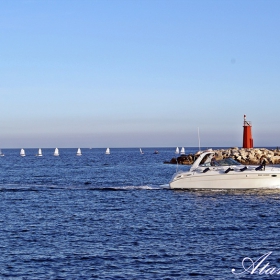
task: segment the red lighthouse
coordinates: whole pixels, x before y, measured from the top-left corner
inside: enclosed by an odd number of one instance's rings
[[[244,122],[243,129],[244,127],[243,134],[243,148],[253,148],[253,142],[252,133],[252,129],[251,131],[252,126],[251,122],[246,120],[246,115],[244,115]]]

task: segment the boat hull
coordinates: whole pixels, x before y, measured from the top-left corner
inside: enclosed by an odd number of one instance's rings
[[[170,189],[248,189],[271,188],[280,188],[280,172],[254,172],[239,172],[218,174],[208,175],[207,174],[203,175],[199,174],[199,175],[188,173],[182,173],[180,177],[173,176],[176,177],[170,181]]]

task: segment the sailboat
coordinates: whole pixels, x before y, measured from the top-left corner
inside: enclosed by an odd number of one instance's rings
[[[140,147],[140,154],[144,154],[144,153]]]
[[[4,156],[4,155],[1,150],[0,148],[0,156]]]
[[[177,147],[175,153],[175,154],[179,154],[179,147]]]
[[[25,151],[26,150],[22,149],[20,151],[20,156],[24,157],[25,155]]]
[[[38,149],[38,154],[37,152],[36,156],[41,156],[39,157],[43,156],[41,148]]]
[[[110,154],[110,148],[107,148],[105,154]]]
[[[55,156],[59,156],[59,152],[58,148],[55,148],[54,155]]]
[[[79,147],[76,154],[77,156],[81,156],[82,155],[81,150]]]
[[[180,153],[182,155],[186,154],[185,153],[185,149],[186,148],[182,147]]]

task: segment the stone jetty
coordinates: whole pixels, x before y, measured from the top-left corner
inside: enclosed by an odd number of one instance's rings
[[[258,165],[264,160],[269,164],[280,164],[280,152],[279,148],[272,150],[264,148],[249,148],[251,149],[233,147],[235,148],[212,150],[215,154],[216,160],[220,160],[225,158],[230,157],[234,159],[242,164],[247,165]],[[199,155],[202,152],[198,152],[194,154],[182,155],[176,158],[172,158],[169,162],[164,163],[174,164],[191,165]]]

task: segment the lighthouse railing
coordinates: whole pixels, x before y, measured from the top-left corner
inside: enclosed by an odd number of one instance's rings
[[[252,126],[252,122],[250,121],[246,121],[245,119],[244,124],[244,126]]]

